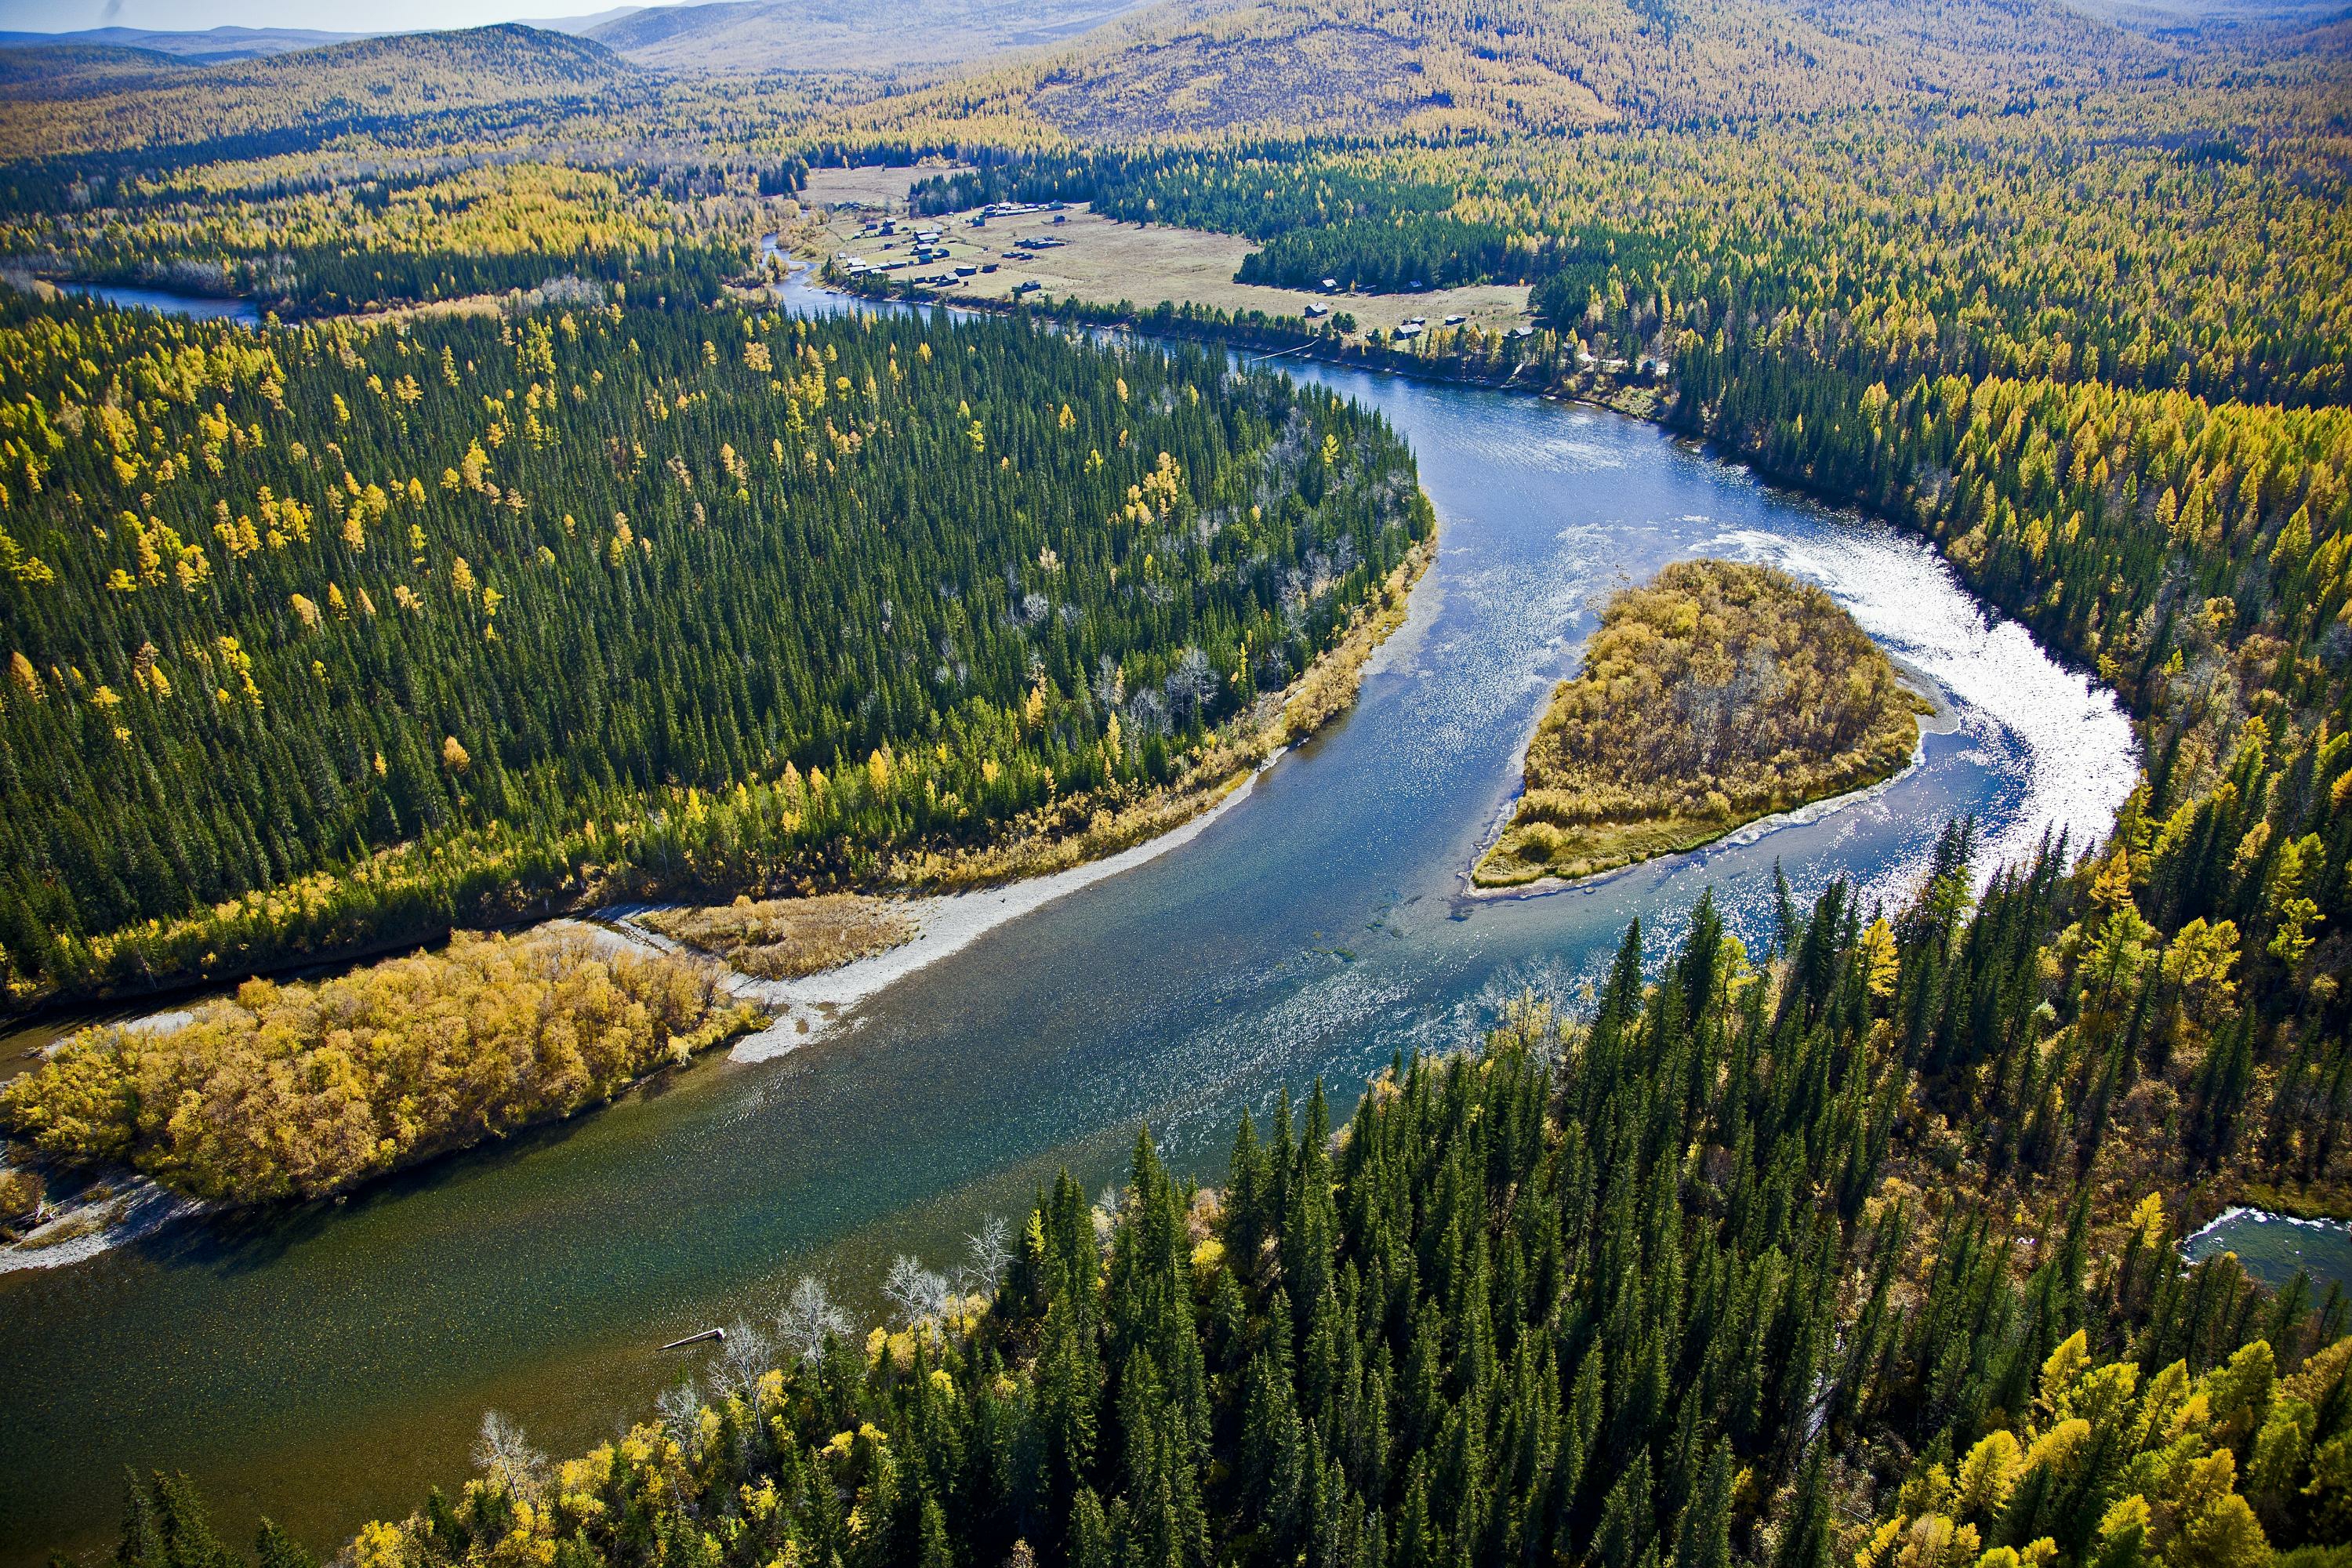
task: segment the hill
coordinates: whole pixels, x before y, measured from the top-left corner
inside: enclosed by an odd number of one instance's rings
[[[1837,7],[1803,0],[1453,0],[1409,10],[1369,0],[1168,0],[1088,37],[1068,51],[892,106],[899,122],[936,110],[1029,118],[1042,135],[1126,141],[1157,136],[1313,132],[1431,134],[1570,130],[1612,123],[1687,124],[1868,106],[1914,106],[1961,98],[2000,101],[2018,89],[2084,91],[2162,67],[2174,47],[2050,0],[1932,0],[1920,5],[1880,0]],[[974,106],[975,84],[992,100]]]
[[[352,130],[381,132],[495,106],[533,104],[545,119],[572,103],[608,113],[641,97],[649,84],[637,68],[595,42],[513,24],[468,30],[369,38],[195,69],[165,55],[90,50],[76,55],[72,68],[14,85],[0,101],[0,143],[19,160],[123,150],[167,155],[172,150],[228,141],[242,153],[282,150],[270,141],[294,132],[306,146]]]
[[[959,64],[1004,50],[1055,42],[1091,29],[1132,8],[1132,0],[942,0],[938,5],[896,0],[864,5],[846,0],[725,0],[716,4],[638,9],[587,29],[584,34],[639,64],[693,71],[898,69]]]
[[[28,97],[68,96],[103,89],[110,81],[151,81],[157,74],[186,69],[194,63],[150,49],[121,45],[0,43],[0,90]]]
[[[362,34],[297,28],[260,28],[225,26],[201,31],[171,31],[123,26],[107,26],[57,33],[25,31],[0,32],[0,46],[35,47],[89,46],[140,49],[202,63],[215,63],[272,56],[350,41],[361,37]]]

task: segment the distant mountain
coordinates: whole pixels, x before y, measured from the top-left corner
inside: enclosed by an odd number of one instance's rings
[[[2314,28],[2352,15],[2345,0],[2072,0],[2082,11],[2146,32],[2169,34],[2225,29],[2263,28],[2293,32]]]
[[[167,31],[120,26],[110,26],[68,32],[0,31],[0,47],[100,46],[144,50],[202,63],[215,63],[266,57],[348,41],[368,35],[299,29],[222,26],[202,31]]]
[[[38,92],[70,91],[84,84],[151,78],[157,73],[191,69],[196,62],[152,50],[111,45],[68,44],[28,45],[0,41],[0,90]]]
[[[16,75],[0,85],[0,147],[17,159],[129,150],[233,152],[234,155],[293,150],[349,131],[378,132],[432,121],[449,125],[480,110],[541,107],[617,112],[648,97],[654,83],[638,68],[589,39],[509,24],[467,30],[364,37],[298,51],[192,68],[187,60],[158,52],[81,46],[0,51],[0,60],[13,55]]]
[[[888,104],[879,118],[899,121],[1024,112],[1081,139],[1291,132],[1470,133],[1620,124],[1679,124],[1874,103],[1896,105],[1964,97],[1996,104],[2019,92],[2085,88],[2158,67],[2175,57],[2146,35],[2053,0],[1421,0],[1409,9],[1381,0],[1163,0],[1084,38],[1050,59],[1009,65]]]
[[[576,36],[585,35],[599,26],[636,14],[648,8],[644,5],[624,5],[594,13],[558,17],[533,17],[521,20],[523,25],[538,29]]]
[[[1054,43],[1085,33],[1132,9],[1136,0],[720,0],[711,4],[639,8],[580,31],[638,64],[687,71],[817,70],[878,70],[956,65],[1005,50]]]

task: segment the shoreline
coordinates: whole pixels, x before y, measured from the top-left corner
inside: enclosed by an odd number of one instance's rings
[[[638,917],[677,905],[636,902],[558,918],[540,928],[575,927],[593,942],[617,950],[691,955],[720,966],[730,995],[766,1006],[775,1015],[767,1027],[739,1036],[725,1055],[730,1062],[753,1063],[774,1059],[831,1035],[851,1009],[902,979],[960,951],[995,929],[1085,887],[1147,863],[1195,838],[1251,793],[1257,777],[1279,759],[1280,752],[1229,783],[1222,794],[1178,825],[1119,850],[1057,870],[1022,877],[1008,882],[941,893],[880,893],[865,895],[884,900],[914,926],[913,934],[887,949],[805,975],[782,980],[761,979],[728,965],[722,957],[647,928]]]
[[[1257,778],[1290,751],[1352,708],[1376,654],[1409,619],[1411,597],[1436,557],[1438,531],[1433,527],[1359,611],[1347,634],[1288,686],[1262,698],[1210,754],[1234,756],[1239,764],[1182,779],[1137,802],[1109,825],[1116,842],[1085,853],[1090,835],[1045,835],[998,847],[1019,870],[936,891],[912,891],[906,884],[867,894],[896,903],[915,924],[915,934],[887,950],[792,980],[762,980],[736,970],[719,956],[648,930],[633,917],[662,904],[645,902],[563,911],[515,929],[580,936],[599,947],[689,955],[717,966],[729,996],[763,1007],[772,1015],[766,1026],[735,1035],[724,1052],[730,1062],[751,1064],[774,1059],[831,1035],[850,1010],[898,981],[967,947],[998,927],[1087,887],[1150,862],[1193,840],[1251,794]],[[114,1211],[98,1227],[45,1246],[0,1245],[0,1274],[79,1264],[215,1208],[126,1168],[96,1170],[95,1181],[128,1184],[131,1195],[60,1212],[53,1225],[108,1207]],[[233,981],[193,987],[172,1006],[121,1023],[126,1029],[165,1029],[192,1016],[182,1003],[235,989]],[[598,1111],[672,1068],[665,1063],[583,1112]],[[346,973],[379,952],[332,967]],[[442,1152],[436,1159],[465,1155],[471,1146]],[[1074,850],[1077,858],[1048,866]]]
[[[728,1058],[744,1064],[772,1059],[830,1035],[849,1010],[916,972],[961,951],[995,929],[1076,891],[1154,860],[1197,837],[1250,795],[1259,778],[1286,754],[1351,709],[1378,653],[1410,619],[1410,600],[1437,555],[1437,531],[1414,544],[1346,637],[1322,654],[1289,686],[1261,700],[1262,711],[1244,716],[1244,733],[1227,738],[1217,749],[1235,753],[1238,765],[1208,770],[1208,776],[1181,781],[1134,804],[1110,824],[1097,853],[1087,853],[1089,833],[1017,841],[992,851],[1020,869],[962,885],[910,883],[868,894],[889,901],[916,926],[914,935],[890,948],[824,971],[788,980],[764,980],[738,972],[718,958],[645,928],[634,916],[657,905],[639,904],[591,912],[584,918],[619,939],[657,950],[695,952],[727,967],[730,994],[768,1007],[777,1016],[768,1027],[737,1038]]]
[[[123,1158],[81,1159],[41,1152],[12,1134],[0,1135],[6,1150],[30,1154],[11,1167],[68,1173],[80,1184],[69,1194],[42,1207],[40,1222],[12,1240],[0,1241],[0,1275],[67,1267],[159,1233],[180,1220],[213,1214],[295,1213],[334,1206],[385,1180],[608,1107],[666,1075],[741,1038],[759,1020],[760,1010],[721,979],[710,1010],[691,1036],[670,1037],[671,1051],[685,1047],[686,1056],[664,1055],[601,1098],[563,1109],[551,1108],[504,1128],[442,1145],[308,1197],[205,1198],[175,1189]],[[560,942],[583,941],[601,956],[619,948],[643,954],[644,948],[603,940],[608,933],[560,916],[530,928],[523,940],[547,935]],[[166,1036],[196,1020],[193,1010],[174,1008],[95,1027],[110,1027],[126,1034]],[[47,1058],[72,1038],[68,1035],[35,1053]],[[690,963],[706,962],[691,950],[679,953]]]

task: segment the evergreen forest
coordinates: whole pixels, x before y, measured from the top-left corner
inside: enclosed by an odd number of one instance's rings
[[[1919,898],[1888,921],[1833,884],[1809,910],[1782,899],[1773,943],[1751,958],[1704,899],[1680,947],[1653,954],[1632,926],[1585,1024],[1527,997],[1477,1050],[1396,1063],[1336,1131],[1319,1085],[1297,1115],[1286,1096],[1263,1136],[1244,1116],[1218,1188],[1177,1180],[1140,1136],[1127,1181],[1096,1203],[1065,1173],[1011,1238],[983,1232],[954,1282],[905,1259],[888,1282],[895,1316],[861,1337],[814,1279],[795,1288],[772,1327],[738,1322],[723,1352],[618,1439],[556,1461],[496,1413],[485,1419],[477,1479],[358,1534],[352,1560],[383,1568],[501,1563],[1507,1563],[1873,1568],[1894,1563],[2244,1568],[2340,1563],[2352,1471],[2352,1306],[2339,1290],[2258,1289],[2228,1254],[2189,1267],[2160,1189],[2216,1161],[2289,1169],[2309,1128],[2285,1085],[2187,1065],[2217,982],[2105,940],[2133,903],[2117,876],[2071,875],[2052,852],[1969,897],[1969,831],[1954,827]],[[133,1487],[120,1563],[175,1568],[227,1559],[185,1485],[163,1473]],[[264,1526],[262,1563],[300,1552]]]
[[[5,433],[0,614],[10,644],[0,706],[0,959],[19,998],[227,972],[637,889],[809,889],[878,877],[896,853],[971,843],[1057,799],[1112,805],[1169,782],[1216,726],[1299,676],[1432,526],[1408,453],[1373,416],[1267,374],[1237,375],[1200,352],[1108,351],[1023,324],[551,306],[530,315],[252,331],[16,299],[0,307]]]

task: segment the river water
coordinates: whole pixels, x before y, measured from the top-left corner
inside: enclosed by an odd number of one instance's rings
[[[2300,1218],[2247,1207],[2232,1207],[2185,1240],[2183,1253],[2190,1262],[2200,1262],[2225,1252],[2233,1253],[2249,1274],[2274,1290],[2287,1286],[2298,1271],[2308,1277],[2315,1301],[2324,1300],[2331,1289],[2352,1292],[2352,1227],[2341,1220]]]
[[[2045,830],[2102,834],[2135,775],[2130,729],[2109,695],[2053,662],[2014,625],[1992,626],[1930,552],[1879,525],[1801,501],[1633,419],[1528,398],[1297,363],[1291,367],[1381,409],[1412,443],[1443,526],[1443,549],[1349,718],[1266,771],[1250,794],[1189,844],[1026,914],[875,996],[816,1045],[761,1064],[709,1060],[604,1111],[383,1184],[343,1204],[237,1226],[187,1225],[76,1268],[0,1277],[0,1564],[26,1564],[110,1541],[125,1464],[188,1470],[234,1538],[267,1511],[325,1551],[373,1513],[400,1514],[466,1475],[466,1448],[486,1406],[508,1410],[551,1452],[574,1452],[608,1435],[692,1361],[653,1347],[710,1324],[770,1314],[798,1271],[819,1271],[864,1313],[894,1253],[947,1265],[980,1215],[1016,1215],[1063,1164],[1094,1186],[1113,1180],[1142,1124],[1181,1170],[1214,1174],[1239,1112],[1325,1077],[1340,1117],[1392,1052],[1461,1044],[1523,985],[1566,991],[1601,970],[1635,915],[1670,942],[1709,885],[1751,945],[1761,945],[1778,861],[1802,899],[1840,875],[1891,900],[1911,882],[1947,818],[1974,812],[2000,854],[2024,854]],[[1947,706],[1950,727],[1925,737],[1920,765],[1875,795],[1810,821],[1542,897],[1471,900],[1462,875],[1510,795],[1513,769],[1550,683],[1570,670],[1596,595],[1697,552],[1769,561],[1823,584]]]

